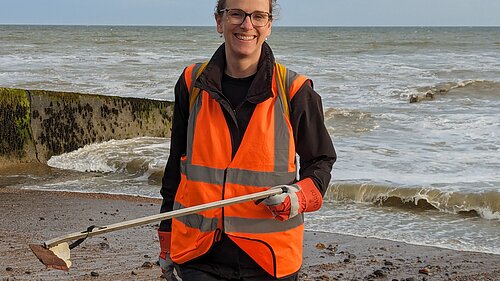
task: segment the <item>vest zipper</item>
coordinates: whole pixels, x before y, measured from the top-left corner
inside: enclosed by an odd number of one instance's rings
[[[223,95],[220,96],[224,97],[222,99],[219,103],[223,109],[225,109],[229,114],[235,126],[236,130],[239,130],[238,124],[236,116],[237,115],[237,111],[240,107],[243,102],[234,109],[232,108],[231,104],[227,98]],[[224,174],[222,186],[222,200],[226,199],[225,198],[225,187],[227,175],[227,167],[224,171]],[[222,207],[222,218],[221,216],[222,221],[221,223],[222,227],[221,232],[225,232],[225,222],[224,224],[225,209],[226,208]],[[231,141],[234,142],[233,135],[234,134],[230,134],[231,136]],[[220,232],[218,236],[219,242],[221,233]],[[231,157],[231,161],[233,160],[234,156],[233,154]]]
[[[239,104],[237,105],[235,109],[233,109],[233,111],[235,119],[236,119],[237,115],[237,113],[241,107],[242,107],[245,102],[245,100],[243,101]]]
[[[227,167],[224,171],[224,174],[222,188],[222,198],[220,199],[224,200],[225,198],[225,186],[227,175]],[[222,219],[221,225],[222,227],[221,232],[224,232],[225,230],[225,225],[224,221],[225,211],[224,207],[222,207],[222,212],[221,221]],[[220,240],[220,237],[219,238]]]

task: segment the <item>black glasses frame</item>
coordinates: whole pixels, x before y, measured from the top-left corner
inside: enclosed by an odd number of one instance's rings
[[[240,9],[229,9],[225,8],[227,9],[222,9],[218,11],[220,15],[221,14],[225,12],[227,12],[225,13],[232,11],[238,11],[245,15],[240,23],[231,23],[234,24],[241,24],[245,21],[247,17],[249,17],[252,24],[253,25],[256,27],[262,27],[269,23],[272,19],[272,14],[268,12],[259,11],[255,11],[251,13],[248,13]],[[255,13],[260,13],[267,14],[267,22],[261,25],[256,25],[254,24],[252,16]],[[228,16],[228,20],[229,22],[229,18]]]

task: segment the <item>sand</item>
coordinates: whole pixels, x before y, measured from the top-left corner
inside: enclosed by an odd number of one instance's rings
[[[90,238],[71,251],[73,265],[69,271],[47,269],[30,251],[28,244],[33,243],[38,244],[61,235],[83,230],[92,225],[105,225],[155,214],[159,211],[160,200],[129,196],[24,190],[0,187],[0,280],[162,280],[159,267],[156,263],[158,251],[158,240],[156,234],[157,224],[146,225],[110,233]],[[472,252],[457,251],[433,247],[412,245],[386,240],[329,233],[307,231],[305,237],[304,264],[300,274],[302,280],[500,280],[500,255]]]

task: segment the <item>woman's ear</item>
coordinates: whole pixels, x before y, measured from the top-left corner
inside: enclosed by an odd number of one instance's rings
[[[224,18],[220,15],[215,15],[215,19],[217,27],[217,31],[220,35],[221,34],[223,33],[222,18]]]
[[[268,36],[269,37],[271,35],[272,29],[272,21],[269,21],[268,26],[268,32],[267,30],[266,41]]]

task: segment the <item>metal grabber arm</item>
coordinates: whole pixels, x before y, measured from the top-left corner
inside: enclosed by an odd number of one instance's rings
[[[32,251],[41,262],[48,267],[61,270],[69,270],[71,265],[70,256],[70,250],[76,247],[83,242],[86,238],[110,232],[142,225],[191,214],[211,209],[217,208],[249,201],[261,200],[270,196],[283,193],[284,189],[268,189],[268,190],[231,198],[167,212],[131,220],[104,226],[89,226],[86,230],[63,235],[47,241],[42,244],[44,245],[30,244],[29,246]],[[71,245],[66,242],[76,240]]]

